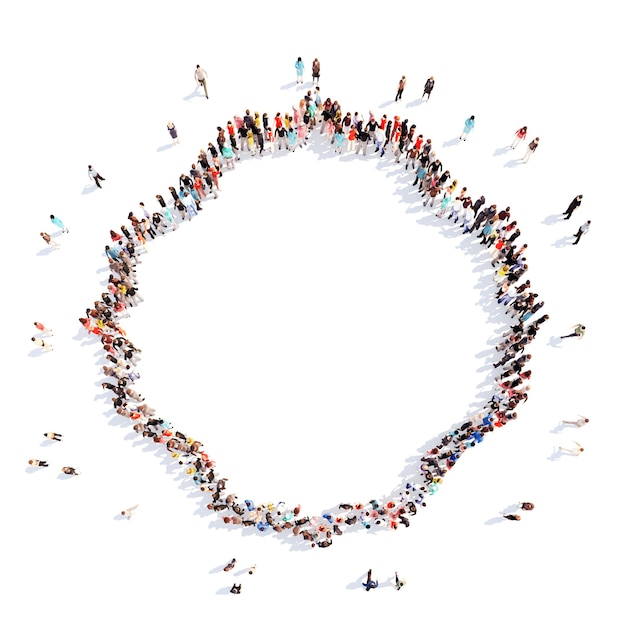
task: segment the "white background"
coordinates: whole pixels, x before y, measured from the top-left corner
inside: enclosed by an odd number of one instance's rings
[[[623,9],[620,2],[389,2],[231,3],[148,2],[6,2],[2,7],[4,277],[3,322],[3,548],[1,597],[8,624],[171,622],[180,618],[211,621],[235,615],[264,624],[290,618],[309,625],[323,619],[463,620],[469,623],[604,623],[619,617],[623,559],[621,321],[612,318],[621,305],[619,239],[622,120],[620,81]],[[532,346],[532,392],[518,419],[466,454],[407,530],[345,533],[329,550],[307,549],[305,543],[228,528],[204,509],[205,500],[163,450],[155,451],[113,414],[100,386],[101,352],[76,321],[107,284],[104,246],[140,200],[152,208],[216,135],[215,128],[246,109],[288,112],[310,86],[310,64],[320,57],[322,96],[339,100],[344,111],[405,116],[434,142],[436,154],[471,195],[511,209],[529,246],[530,278],[550,317]],[[144,302],[122,326],[143,352],[137,389],[179,429],[202,441],[234,493],[261,502],[284,500],[315,516],[343,500],[356,501],[393,494],[427,445],[486,402],[493,382],[493,347],[508,322],[492,298],[490,256],[475,242],[422,206],[403,167],[387,158],[336,156],[316,138],[304,151],[243,160],[219,180],[223,193],[189,224],[151,244],[138,273]],[[525,149],[504,150],[522,124],[542,142],[527,165],[516,162]],[[54,329],[54,353],[42,353],[30,343],[35,319]],[[499,519],[522,498],[537,505],[519,524]],[[194,88],[193,71],[198,62],[207,70],[210,100]],[[579,321],[588,327],[583,341],[557,339]],[[586,448],[578,459],[554,453],[575,439]],[[467,117],[474,114],[477,126],[465,143],[455,142]],[[89,162],[106,178],[102,190],[92,188],[86,173]],[[560,215],[579,192],[584,203],[567,224]],[[365,595],[360,584],[370,566],[381,587]],[[583,430],[558,425],[579,413],[592,419]],[[305,85],[296,89],[294,63],[298,55],[305,61]],[[571,234],[588,218],[592,229],[574,249]],[[420,103],[423,83],[432,74],[436,82],[430,103]],[[387,583],[396,569],[409,582],[399,594]],[[62,235],[48,222],[51,212],[63,218],[71,233]],[[181,143],[171,148],[166,122],[176,123]],[[53,233],[61,248],[51,251],[37,233]],[[401,104],[392,102],[402,74],[408,82]],[[139,503],[132,521],[120,520],[119,510]],[[27,460],[47,459],[51,468],[30,471]],[[80,468],[80,477],[59,476],[62,464]],[[43,431],[62,432],[63,443],[44,442]],[[234,580],[244,584],[240,597],[227,593]],[[227,575],[221,569],[233,555],[239,565]]]

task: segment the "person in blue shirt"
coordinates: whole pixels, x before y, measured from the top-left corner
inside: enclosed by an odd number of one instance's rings
[[[459,139],[466,140],[469,133],[473,130],[475,123],[475,116],[473,115],[466,119],[463,131]]]
[[[53,215],[50,215],[50,219],[53,224],[59,228],[62,229],[63,233],[67,233],[70,231],[64,225],[61,219]]]
[[[296,71],[297,77],[296,83],[299,84],[298,83],[302,84],[303,82],[303,77],[304,67],[305,67],[301,57],[298,57],[298,58],[295,64]]]

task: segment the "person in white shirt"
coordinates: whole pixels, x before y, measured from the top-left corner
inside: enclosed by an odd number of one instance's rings
[[[209,98],[206,83],[207,75],[204,69],[200,65],[196,65],[196,69],[194,74],[196,82],[201,85],[204,89],[205,95],[207,99]]]
[[[578,427],[578,428],[582,427],[589,422],[589,419],[584,417],[585,416],[580,416],[580,419],[573,421],[562,420],[562,423],[565,424],[574,425]]]

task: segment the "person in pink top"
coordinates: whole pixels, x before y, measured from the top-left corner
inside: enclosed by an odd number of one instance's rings
[[[514,139],[510,147],[514,150],[518,144],[526,138],[527,131],[527,127],[525,126],[516,131],[516,132],[514,136]]]

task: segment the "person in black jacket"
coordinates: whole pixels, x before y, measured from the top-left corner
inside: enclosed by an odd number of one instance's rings
[[[426,82],[424,86],[424,90],[422,98],[423,100],[425,95],[427,100],[431,99],[430,98],[431,93],[434,87],[434,78],[432,75]]]
[[[572,201],[565,212],[563,214],[566,220],[570,219],[573,213],[581,204],[583,196],[578,194]]]

